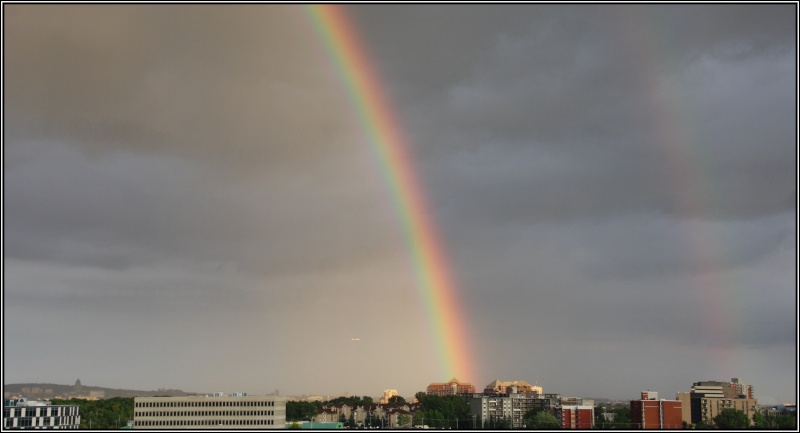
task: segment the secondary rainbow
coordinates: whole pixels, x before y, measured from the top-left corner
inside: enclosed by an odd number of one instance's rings
[[[674,209],[684,220],[713,211],[719,191],[713,191],[713,185],[704,180],[704,173],[710,169],[702,163],[709,158],[704,151],[701,137],[694,134],[703,127],[697,124],[689,111],[694,104],[693,97],[683,89],[692,87],[681,83],[681,74],[670,80],[663,79],[664,73],[672,67],[670,39],[656,7],[628,8],[621,19],[620,28],[631,30],[624,36],[636,58],[634,66],[639,69],[644,97],[648,103],[652,128],[650,138],[663,158],[665,182],[674,195]],[[734,358],[730,352],[736,334],[748,331],[733,320],[736,300],[725,287],[733,288],[738,283],[721,274],[719,269],[725,266],[725,244],[715,232],[698,221],[682,221],[680,226],[684,244],[694,263],[694,275],[690,280],[702,309],[702,318],[705,328],[701,334],[718,365],[728,367]]]
[[[355,29],[340,6],[332,5],[306,5],[306,9],[345,88],[361,125],[368,136],[374,156],[380,166],[383,177],[402,225],[415,270],[419,294],[423,301],[441,368],[441,374],[469,381],[474,380],[473,359],[456,286],[424,194],[415,171],[412,159],[408,154],[408,145],[399,125],[398,117],[385,97],[381,83]]]

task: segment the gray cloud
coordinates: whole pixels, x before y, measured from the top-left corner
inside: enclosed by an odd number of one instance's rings
[[[280,5],[227,7],[216,5],[189,8],[139,5],[102,7],[79,5],[45,8],[16,5],[9,7],[7,32],[16,35],[6,43],[6,54],[15,59],[5,71],[7,81],[15,84],[6,95],[10,118],[22,128],[50,137],[72,137],[95,153],[121,147],[143,151],[159,150],[219,162],[235,162],[239,170],[254,162],[264,168],[293,161],[328,154],[342,148],[341,135],[347,129],[347,111],[331,112],[324,107],[344,101],[320,47],[299,9]]]

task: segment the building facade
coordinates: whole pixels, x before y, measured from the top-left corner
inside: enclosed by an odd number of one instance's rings
[[[230,396],[215,392],[215,396],[150,397],[134,397],[134,429],[283,429],[285,425],[285,414],[286,402],[285,397],[273,396],[248,396],[243,393],[234,393]]]
[[[13,400],[4,401],[3,430],[20,429],[80,429],[80,419],[79,406],[75,405],[51,405],[50,402],[36,401],[29,401],[24,398]]]
[[[684,405],[688,398],[689,404],[689,410],[682,410],[682,420],[688,423],[698,425],[698,424],[713,425],[715,417],[720,414],[723,409],[733,409],[742,411],[752,420],[754,414],[759,412],[758,402],[753,396],[752,386],[742,384],[738,378],[734,378],[731,382],[703,381],[694,383],[690,393],[679,393],[677,397]]]
[[[331,404],[325,405],[318,409],[312,420],[316,423],[338,421],[344,423],[349,422],[352,414],[353,420],[357,427],[370,427],[379,426],[383,428],[399,428],[403,425],[408,424],[409,420],[400,416],[405,415],[411,415],[413,420],[414,412],[421,409],[420,404],[403,404],[399,405],[379,404],[372,404],[352,407],[345,403]]]
[[[561,408],[561,429],[575,429],[586,430],[594,428],[594,406],[582,405],[563,405]]]
[[[496,380],[485,386],[482,394],[507,394],[510,392],[522,394],[528,394],[532,393],[539,394],[543,394],[542,388],[538,386],[529,384],[529,383],[523,380],[507,381],[507,382]]]
[[[641,393],[641,400],[630,400],[631,420],[631,429],[682,429],[682,402],[678,400],[659,400],[657,392],[646,391]]]
[[[390,398],[394,396],[398,396],[398,394],[397,390],[391,389],[386,389],[388,390],[384,390],[383,394],[379,401],[380,404],[389,404],[389,402]]]
[[[448,395],[461,395],[470,396],[476,392],[474,385],[467,383],[461,383],[455,377],[448,382],[444,383],[431,383],[427,388],[427,395],[434,395],[444,396]]]
[[[501,422],[508,421],[513,429],[521,429],[524,425],[524,415],[529,411],[534,409],[547,412],[560,419],[560,397],[556,394],[529,394],[509,393],[504,395],[500,394],[477,394],[469,399],[470,412],[478,421],[483,423],[484,428],[492,428]]]

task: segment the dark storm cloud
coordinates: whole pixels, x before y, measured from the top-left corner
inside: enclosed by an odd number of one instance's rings
[[[364,199],[371,187],[353,183],[347,177],[329,178],[324,185],[297,171],[274,172],[260,179],[264,185],[278,184],[280,189],[269,189],[256,184],[226,183],[213,176],[200,176],[189,164],[166,157],[157,162],[135,155],[111,155],[89,160],[76,151],[50,143],[30,143],[25,147],[9,149],[10,160],[20,162],[6,171],[6,199],[16,204],[5,212],[6,222],[15,229],[5,238],[9,257],[88,265],[110,268],[150,265],[167,260],[198,260],[232,264],[248,272],[305,272],[346,263],[353,256],[341,256],[342,249],[351,249],[354,254],[369,257],[386,248],[388,237],[381,233],[382,211]],[[340,171],[346,167],[318,167],[314,172],[324,177],[327,170]],[[371,224],[360,223],[358,218],[370,214],[378,218]],[[34,154],[39,156],[36,164],[23,162]],[[339,212],[325,214],[323,210],[339,206]]]
[[[794,236],[792,215],[783,215],[754,221],[712,224],[689,220],[678,221],[643,217],[638,221],[624,218],[583,231],[586,250],[584,271],[590,279],[601,278],[639,278],[655,275],[694,272],[710,272],[726,268],[751,264],[779,248],[782,242]]]
[[[418,155],[426,158],[423,168],[436,200],[460,207],[455,212],[495,221],[526,219],[553,221],[622,212],[658,211],[672,213],[689,211],[716,218],[751,217],[793,209],[795,162],[783,156],[794,150],[794,91],[794,70],[791,8],[763,8],[755,21],[749,8],[735,6],[719,11],[705,7],[672,5],[661,7],[578,6],[555,8],[547,4],[493,8],[445,6],[406,8],[388,23],[388,11],[380,7],[359,9],[360,24],[375,31],[378,49],[372,53],[379,67],[383,67]],[[675,191],[674,179],[689,175],[690,188],[713,188],[714,197],[698,197],[710,202],[687,210],[687,191]],[[439,188],[441,182],[454,177],[460,180]],[[475,194],[488,197],[488,201],[469,199]],[[543,167],[550,159],[559,165],[554,168]]]

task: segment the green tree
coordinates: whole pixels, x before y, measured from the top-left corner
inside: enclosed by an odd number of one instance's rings
[[[750,427],[750,418],[742,411],[728,408],[730,409],[724,409],[713,419],[716,426],[721,429],[732,430],[738,430]]]
[[[780,430],[797,430],[797,412],[785,412],[776,416],[776,428]]]
[[[768,429],[769,427],[768,422],[766,418],[762,413],[758,412],[753,414],[753,427],[757,429]]]
[[[431,427],[438,428],[445,428],[445,419],[441,412],[437,410],[430,410],[426,412],[425,420],[426,418],[426,424]]]
[[[604,412],[612,413],[616,414],[612,422],[604,421],[603,424],[606,429],[630,429],[630,406],[618,406],[609,408]]]
[[[466,399],[461,396],[447,396],[427,395],[420,399],[420,393],[416,394],[424,412],[425,420],[425,424],[432,427],[443,428],[455,428],[472,429],[472,424],[470,410]],[[436,420],[440,425],[434,425],[432,420]],[[468,423],[462,420],[470,420]]]
[[[406,403],[406,401],[403,397],[398,395],[393,395],[395,396],[390,397],[388,401],[389,405],[402,405]]]
[[[355,396],[347,397],[342,396],[329,400],[324,403],[320,403],[320,407],[324,404],[336,404],[343,403],[349,406],[354,408],[358,406],[362,406],[372,404],[374,404],[372,397],[366,396],[363,397],[359,396]]]
[[[414,426],[419,426],[424,425],[424,412],[423,410],[419,410],[413,413],[413,422]]]
[[[598,406],[595,409],[594,414],[595,418],[594,422],[596,427],[594,428],[601,428],[601,427],[605,421],[605,419],[603,415],[604,411],[604,407]]]
[[[523,415],[523,423],[529,430],[533,424],[533,419],[537,413],[538,413],[542,410],[538,408],[533,409],[529,410]]]
[[[93,401],[73,398],[68,400],[58,399],[51,400],[52,405],[74,405],[79,407],[79,412],[81,415],[80,429],[115,429],[126,425],[128,420],[133,420],[133,398],[115,397],[113,398]]]
[[[403,428],[411,428],[411,420],[412,420],[411,416],[403,414],[402,414],[398,416],[398,427]]]
[[[293,421],[308,420],[316,414],[318,406],[312,402],[302,401],[286,401],[286,421]]]
[[[356,423],[354,415],[354,411],[351,411],[349,419],[347,424],[348,426],[348,427],[352,428],[356,427]]]
[[[526,429],[543,430],[549,430],[560,429],[561,426],[557,418],[549,413],[544,411],[539,411],[534,414],[530,421],[526,420]]]

